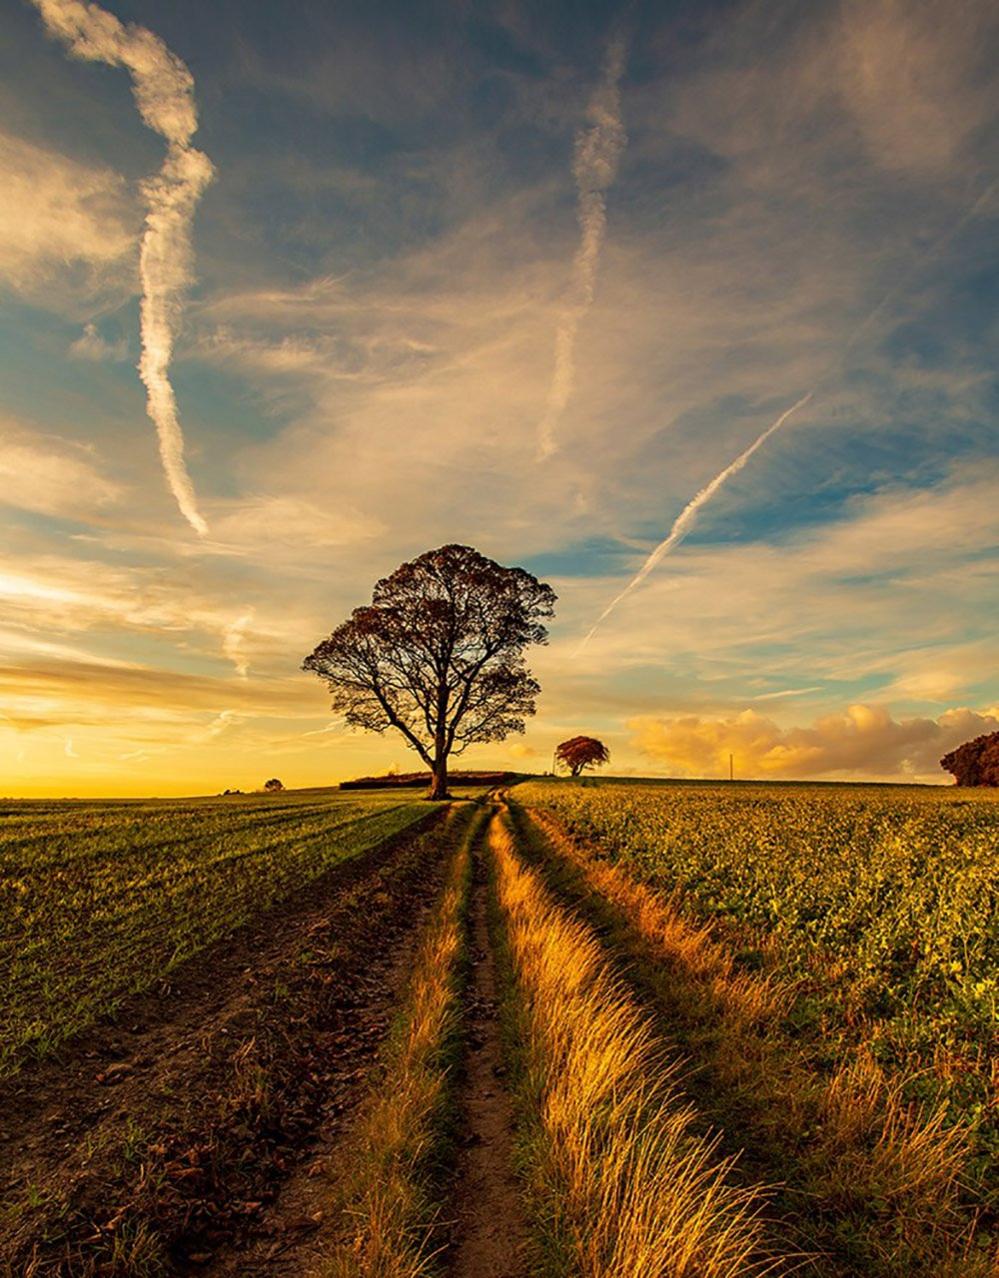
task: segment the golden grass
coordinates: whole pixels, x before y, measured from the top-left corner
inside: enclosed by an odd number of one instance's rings
[[[536,874],[519,861],[506,821],[496,816],[489,833],[497,868],[497,897],[505,925],[522,1031],[528,1124],[534,1111],[538,1129],[525,1148],[526,1173],[537,1226],[557,1272],[580,1278],[729,1278],[775,1271],[778,1262],[761,1258],[763,1231],[759,1214],[761,1195],[728,1184],[728,1163],[716,1161],[714,1146],[692,1132],[693,1108],[682,1100],[660,1046],[641,1011],[610,972],[592,931],[556,906]]]
[[[443,1118],[448,1104],[454,1041],[460,1016],[460,969],[465,943],[465,920],[469,889],[471,848],[481,828],[484,813],[475,815],[455,858],[443,897],[415,957],[404,1010],[402,1032],[391,1042],[380,1083],[356,1130],[341,1202],[351,1230],[322,1271],[323,1278],[417,1278],[434,1272],[440,1221],[432,1196],[433,1161],[443,1138]]]
[[[918,1263],[920,1271],[974,1278],[999,1272],[993,1259],[968,1252],[969,1230],[958,1211],[961,1172],[967,1157],[967,1133],[946,1123],[946,1107],[925,1108],[906,1103],[901,1082],[889,1080],[870,1054],[862,1051],[847,1060],[828,1078],[814,1072],[779,1027],[795,991],[767,976],[736,972],[731,954],[711,937],[709,930],[684,918],[673,904],[608,861],[592,859],[543,813],[530,813],[553,850],[580,871],[588,888],[616,909],[668,975],[669,1002],[716,1028],[705,1041],[715,1076],[735,1094],[749,1095],[775,1128],[783,1132],[789,1148],[806,1148],[807,1191],[816,1209],[867,1212],[870,1223],[869,1249],[876,1259],[872,1272],[907,1276]]]

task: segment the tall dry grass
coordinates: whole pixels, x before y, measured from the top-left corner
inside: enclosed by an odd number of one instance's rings
[[[551,851],[574,867],[591,893],[617,911],[660,968],[661,988],[667,988],[670,1007],[697,1024],[700,1049],[708,1054],[713,1076],[736,1097],[752,1096],[756,1110],[767,1115],[769,1143],[781,1132],[788,1151],[797,1151],[805,1181],[802,1188],[815,1221],[834,1221],[837,1213],[850,1213],[850,1224],[842,1218],[839,1237],[865,1258],[862,1271],[906,1278],[914,1272],[977,1278],[996,1278],[999,1261],[971,1248],[969,1226],[958,1210],[962,1170],[968,1154],[966,1132],[948,1123],[945,1108],[907,1104],[900,1081],[890,1079],[869,1053],[860,1052],[843,1060],[829,1076],[817,1073],[780,1028],[795,991],[769,976],[736,971],[732,953],[713,939],[708,929],[684,918],[674,904],[612,863],[591,857],[544,814],[531,812],[530,819],[543,833]]]
[[[681,1097],[671,1068],[645,1017],[607,967],[598,941],[586,926],[570,917],[554,903],[537,875],[518,859],[507,823],[497,815],[490,828],[490,844],[497,867],[497,900],[504,923],[522,1040],[526,1121],[530,1134],[524,1152],[529,1197],[548,1259],[544,1271],[582,1278],[730,1278],[776,1271],[778,1262],[762,1258],[761,1195],[729,1184],[727,1163],[716,1160],[714,1146],[692,1132],[693,1109]]]
[[[324,1278],[417,1278],[435,1272],[435,1258],[443,1241],[443,1227],[433,1193],[434,1175],[446,1137],[446,1116],[450,1100],[450,1080],[456,1060],[472,847],[486,818],[484,812],[474,816],[452,865],[446,889],[415,957],[399,1033],[390,1043],[382,1076],[353,1137],[339,1202],[351,1229],[321,1272]]]

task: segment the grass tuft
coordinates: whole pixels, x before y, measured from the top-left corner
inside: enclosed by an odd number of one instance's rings
[[[434,1273],[446,1231],[433,1195],[448,1138],[447,1125],[453,1071],[459,1055],[460,1001],[466,956],[466,932],[472,847],[481,830],[484,813],[479,813],[471,823],[457,854],[442,900],[417,952],[400,1026],[387,1051],[383,1075],[354,1136],[352,1160],[340,1199],[351,1228],[323,1271],[323,1278],[417,1278]]]
[[[776,1271],[778,1262],[762,1253],[761,1194],[734,1187],[727,1181],[728,1163],[715,1158],[715,1145],[692,1132],[693,1109],[679,1094],[674,1073],[645,1017],[610,971],[592,931],[555,906],[537,875],[519,860],[505,819],[496,817],[489,835],[497,867],[497,894],[520,1006],[527,1121],[534,1113],[538,1131],[528,1136],[525,1166],[540,1242],[559,1272],[577,1278],[730,1278]]]
[[[625,867],[589,855],[543,813],[531,811],[530,821],[545,837],[547,861],[557,859],[580,877],[611,933],[611,945],[625,950],[638,984],[649,989],[680,1029],[688,1033],[711,1073],[715,1120],[739,1130],[758,1147],[750,1150],[754,1167],[782,1160],[788,1191],[803,1191],[803,1207],[796,1212],[799,1235],[806,1248],[822,1254],[818,1271],[906,1278],[915,1273],[991,1278],[999,1261],[961,1214],[962,1174],[968,1159],[968,1131],[949,1116],[946,1104],[918,1105],[905,1100],[903,1079],[891,1080],[869,1051],[856,1051],[828,1075],[818,1071],[783,1030],[794,996],[793,985],[767,974],[738,971],[731,951],[679,912],[678,904],[631,876]],[[732,1113],[725,1113],[725,1096],[732,1097]]]

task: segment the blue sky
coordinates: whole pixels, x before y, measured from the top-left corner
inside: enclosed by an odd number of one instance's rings
[[[267,774],[308,784],[410,759],[399,742],[350,734],[326,714],[323,688],[297,670],[303,655],[402,559],[449,540],[547,575],[561,597],[551,644],[533,660],[545,693],[526,737],[470,761],[541,767],[562,735],[599,731],[621,771],[717,776],[734,752],[743,775],[940,779],[935,760],[960,739],[999,727],[995,632],[997,544],[997,65],[999,19],[990,3],[872,0],[825,4],[113,4],[0,0],[0,515],[8,551],[0,578],[0,749],[12,793],[182,792],[253,784]],[[579,642],[695,498],[795,402],[812,397],[697,509],[686,535],[619,603],[581,650]],[[137,363],[157,349],[179,413],[184,463],[165,475]],[[203,165],[194,176],[165,178],[190,199],[150,253],[150,186],[172,154]],[[140,116],[131,72],[108,48],[140,50],[160,116]],[[160,329],[143,327],[159,298]]]

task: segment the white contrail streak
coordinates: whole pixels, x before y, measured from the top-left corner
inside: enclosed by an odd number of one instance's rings
[[[607,606],[578,646],[574,655],[581,653],[603,622],[629,593],[642,583],[649,574],[687,535],[695,525],[700,511],[715,495],[733,475],[741,471],[756,451],[773,435],[780,430],[789,418],[812,399],[814,391],[810,391],[785,411],[732,462],[697,493],[684,508],[673,524],[667,537],[656,546],[637,573],[620,593]]]
[[[950,242],[992,199],[999,190],[999,180],[995,180],[984,190],[950,227],[945,230],[917,260],[902,280],[890,289],[853,332],[837,359],[813,386],[811,390],[787,410],[746,450],[692,499],[678,517],[668,535],[649,556],[638,573],[604,610],[574,651],[573,656],[578,656],[603,622],[620,603],[688,533],[696,520],[699,510],[706,504],[731,476],[742,468],[753,454],[771,435],[778,431],[792,414],[809,402],[844,365],[849,354],[880,316],[909,286],[928,261],[937,257]]]
[[[606,229],[606,192],[613,180],[627,136],[622,123],[619,84],[625,66],[626,44],[622,37],[609,44],[600,83],[587,106],[588,127],[580,130],[575,139],[573,170],[578,192],[577,216],[580,229],[580,242],[573,261],[570,301],[556,330],[554,370],[544,413],[538,428],[538,456],[545,459],[556,450],[556,433],[558,424],[572,394],[575,372],[574,351],[579,325],[593,302],[597,270]]]
[[[147,411],[157,430],[160,454],[168,485],[184,517],[201,536],[207,532],[184,460],[184,444],[169,369],[186,289],[192,280],[191,224],[196,203],[214,175],[209,157],[189,145],[197,126],[193,79],[186,65],[153,33],[143,27],[122,24],[114,15],[87,0],[33,0],[49,32],[66,43],[74,57],[126,68],[131,76],[133,93],[142,121],[167,141],[167,154],[160,172],[141,185],[147,213],[140,253],[142,352],[138,371],[147,391]]]

